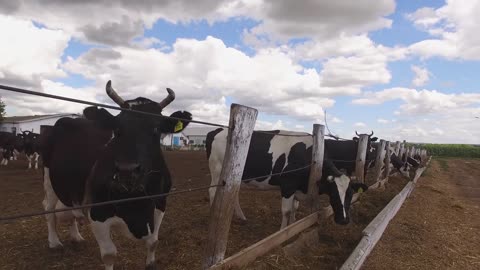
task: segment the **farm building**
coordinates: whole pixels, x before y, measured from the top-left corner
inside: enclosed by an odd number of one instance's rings
[[[22,132],[20,131],[31,131],[36,133],[40,133],[40,126],[45,125],[54,125],[57,120],[63,117],[69,117],[76,118],[82,116],[79,114],[72,114],[62,113],[60,114],[41,115],[25,116],[17,116],[5,117],[3,121],[0,124],[0,131],[11,132],[17,134]]]
[[[206,137],[208,132],[216,129],[217,128],[190,126],[189,126],[183,130],[183,132],[172,134],[168,134],[162,139],[162,144],[166,146],[178,146],[178,147],[195,145],[196,146],[204,146],[206,142]]]

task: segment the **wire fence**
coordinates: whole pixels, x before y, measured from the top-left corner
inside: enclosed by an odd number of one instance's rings
[[[226,183],[218,184],[187,189],[158,194],[135,197],[128,198],[115,200],[111,200],[97,203],[93,203],[70,207],[36,212],[9,216],[4,217],[0,217],[0,222],[3,223],[19,219],[27,218],[44,215],[75,210],[80,210],[94,207],[112,205],[129,202],[135,201],[146,200],[151,200],[169,196],[209,189],[215,187],[223,187]],[[306,166],[299,168],[266,175],[262,176],[245,179],[241,180],[241,182],[248,182],[259,179],[266,178],[278,175],[286,174],[297,171],[303,170],[312,166],[316,162],[314,162]]]
[[[60,100],[76,103],[105,108],[122,111],[133,113],[142,114],[144,115],[170,119],[187,122],[200,124],[219,127],[225,128],[229,129],[230,127],[225,125],[203,121],[186,119],[166,116],[159,114],[152,113],[113,106],[111,105],[93,102],[87,101],[71,98],[55,95],[38,92],[4,85],[0,85],[0,89],[8,91],[38,96]]]

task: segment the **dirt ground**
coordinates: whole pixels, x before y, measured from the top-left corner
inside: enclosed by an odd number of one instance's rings
[[[48,249],[46,223],[43,215],[7,223],[0,224],[0,269],[103,269],[98,247],[88,227],[83,225],[80,230],[86,242],[78,244],[69,241],[68,226],[63,224],[59,226],[60,237],[65,247],[59,250]],[[166,214],[160,229],[158,246],[156,256],[160,269],[200,269],[203,249],[208,229],[209,213],[208,190],[203,190],[169,197]],[[234,220],[231,229],[227,252],[228,256],[262,239],[278,230],[281,222],[280,203],[280,195],[278,191],[259,191],[241,190],[241,205],[249,221],[245,223]],[[0,167],[0,216],[5,216],[42,211],[43,183],[41,170],[27,170],[26,160],[12,161],[7,167]],[[179,190],[210,185],[210,177],[205,152],[165,152],[166,159],[172,174],[175,189]],[[132,241],[120,235],[114,235],[114,241],[118,250],[116,269],[144,269],[145,247],[139,242]],[[305,216],[305,211],[301,208],[298,218]]]
[[[47,230],[44,217],[41,216],[0,224],[0,269],[103,269],[97,244],[87,226],[81,226],[81,233],[87,241],[79,244],[71,242],[68,235],[68,225],[59,225],[59,231],[64,247],[58,250],[49,250],[47,242]],[[321,267],[325,269],[337,269],[349,255],[361,237],[361,231],[369,222],[405,184],[405,180],[393,177],[387,185],[385,191],[375,191],[364,193],[359,204],[352,207],[352,222],[346,226],[337,226],[331,218],[321,222],[319,233],[320,243],[298,257],[286,257],[280,248],[252,263],[247,269],[311,269]],[[157,262],[161,269],[200,269],[202,254],[208,228],[209,214],[208,191],[204,190],[168,197],[167,211],[160,230],[157,252]],[[279,191],[258,191],[241,189],[241,204],[248,221],[244,223],[234,219],[231,229],[227,252],[228,256],[262,239],[278,230],[281,222]],[[26,160],[19,160],[6,167],[0,167],[0,216],[28,213],[42,210],[43,191],[41,171],[26,170]],[[173,177],[175,190],[180,190],[207,185],[211,182],[204,152],[164,152]],[[145,247],[139,242],[135,242],[115,233],[114,240],[118,250],[116,269],[144,269]],[[301,205],[298,218],[304,217],[308,213]]]
[[[416,188],[387,228],[384,234],[364,265],[363,269],[480,269],[480,159],[434,159],[429,167],[418,183]]]

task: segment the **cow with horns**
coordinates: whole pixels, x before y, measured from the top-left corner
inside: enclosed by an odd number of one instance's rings
[[[295,221],[295,212],[299,205],[299,200],[303,200],[308,190],[308,182],[310,170],[308,165],[312,163],[312,152],[313,138],[310,134],[275,130],[264,132],[253,132],[242,178],[242,184],[259,189],[280,189],[282,197],[281,207],[282,213],[281,229]],[[345,160],[351,158],[355,160],[357,147],[339,148],[336,141],[326,140],[323,166],[321,179],[317,179],[318,190],[319,194],[328,194],[334,213],[334,221],[339,224],[348,224],[350,203],[355,192],[369,189],[365,184],[351,182],[348,174],[351,170],[341,163],[337,163],[337,159]],[[220,128],[207,134],[206,147],[210,171],[212,179],[210,184],[214,185],[218,184],[225,153],[228,130]],[[234,212],[239,219],[247,220],[241,209],[237,195],[234,204]],[[210,203],[212,204],[216,191],[216,187],[209,188]]]
[[[174,112],[170,117],[150,116],[126,110],[115,116],[111,115],[108,111],[93,106],[85,108],[84,113],[85,118],[65,118],[59,119],[46,137],[42,149],[42,157],[44,165],[44,183],[45,197],[43,204],[46,211],[62,208],[142,196],[169,193],[171,186],[171,176],[160,147],[160,138],[162,133],[180,132],[186,127],[191,119],[191,113],[184,111]],[[78,230],[77,221],[82,222],[88,219],[90,226],[99,246],[102,259],[106,269],[112,269],[117,251],[110,234],[112,226],[120,226],[129,237],[143,240],[147,248],[146,269],[155,269],[155,252],[158,241],[159,228],[166,209],[166,197],[159,197],[152,199],[147,199],[92,207],[83,211],[77,210],[46,215],[48,231],[48,241],[51,248],[62,246],[56,230],[56,220],[71,221],[70,234],[74,241],[84,240]],[[109,80],[106,86],[106,91],[110,98],[123,108],[160,115],[163,109],[175,99],[175,93],[167,87],[168,95],[163,101],[158,103],[143,97],[125,101],[114,91]]]

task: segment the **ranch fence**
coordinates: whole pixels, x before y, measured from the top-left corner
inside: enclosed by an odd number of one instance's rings
[[[110,105],[74,99],[8,86],[0,85],[0,89],[21,93],[83,104],[150,116],[166,118],[219,127],[228,129],[227,143],[219,181],[222,184],[199,187],[146,196],[79,206],[7,217],[0,217],[0,223],[28,217],[86,208],[102,205],[150,199],[218,187],[210,211],[210,216],[207,239],[204,250],[203,269],[228,269],[232,267],[242,267],[314,225],[321,219],[333,215],[333,209],[329,206],[321,209],[319,205],[319,194],[315,191],[316,180],[321,178],[324,155],[324,137],[332,135],[325,135],[325,126],[318,124],[313,125],[312,134],[299,135],[283,134],[275,134],[281,136],[313,136],[312,163],[305,167],[281,173],[283,174],[298,170],[310,168],[310,176],[308,182],[307,206],[310,210],[311,214],[256,243],[225,259],[225,254],[233,212],[234,201],[239,191],[241,182],[267,177],[274,174],[241,180],[253,131],[268,133],[264,131],[254,131],[258,110],[237,104],[232,104],[230,110],[230,118],[228,126],[204,121],[179,119],[166,116],[123,108]],[[390,168],[391,142],[381,140],[375,157],[374,178],[374,184],[370,185],[369,189],[375,189],[381,187],[387,183],[391,172]],[[368,134],[359,134],[358,146],[356,159],[348,161],[355,163],[355,177],[365,184],[365,168],[368,140],[370,139]],[[396,141],[393,151],[396,155],[401,156],[405,153],[412,158],[415,153],[421,155],[424,160],[428,154],[425,149],[407,146],[405,142]],[[352,204],[358,202],[361,195],[357,192],[352,199]],[[49,131],[49,127],[43,127],[44,134]]]

